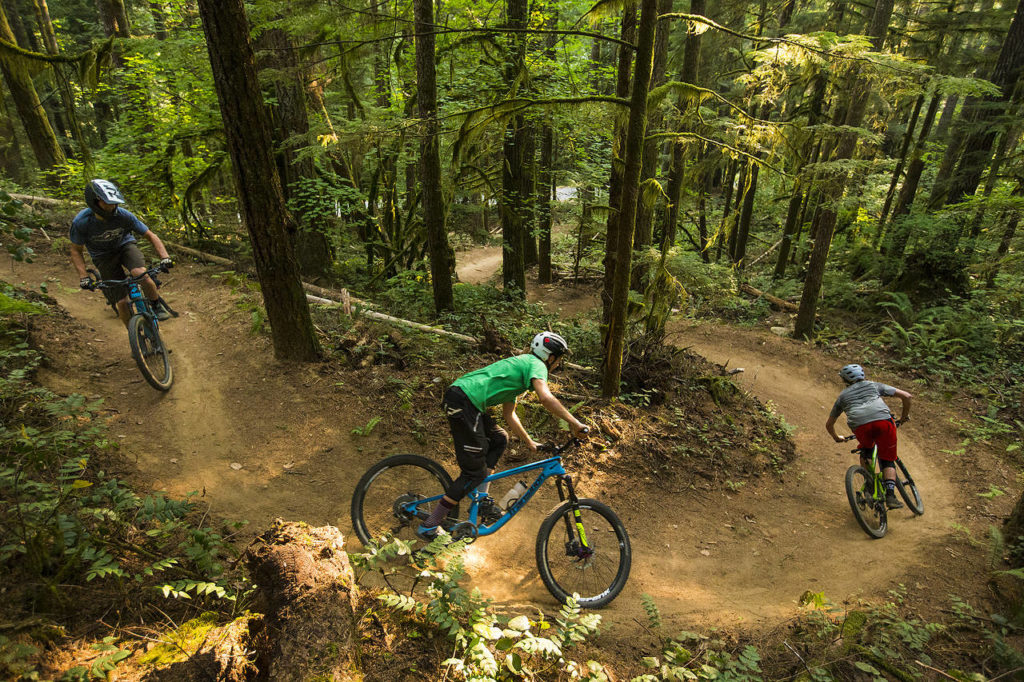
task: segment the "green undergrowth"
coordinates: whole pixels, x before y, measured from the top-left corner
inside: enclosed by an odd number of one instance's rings
[[[141,494],[115,472],[124,468],[123,459],[108,435],[102,402],[79,394],[59,395],[35,383],[35,373],[44,359],[31,343],[33,328],[45,333],[49,309],[46,304],[28,301],[23,292],[0,285],[0,573],[5,576],[0,618],[5,624],[0,645],[0,678],[31,679],[36,662],[80,629],[113,610],[129,620],[134,614],[176,613],[194,602],[230,614],[249,587],[226,570],[233,552],[226,538],[238,528],[214,526],[193,499],[176,499],[160,494]],[[92,642],[90,657],[115,666],[122,658],[116,638]],[[66,679],[94,679],[107,673],[91,664]]]
[[[891,591],[882,600],[837,606],[823,593],[805,592],[798,616],[772,631],[753,634],[715,628],[704,630],[675,629],[666,623],[655,600],[644,594],[641,599],[647,622],[617,623],[608,638],[631,641],[627,651],[603,647],[605,629],[600,614],[584,612],[571,600],[551,618],[540,611],[524,614],[502,610],[478,591],[463,587],[465,540],[451,543],[443,537],[420,549],[414,562],[408,561],[417,546],[388,538],[351,557],[361,582],[370,574],[385,578],[386,587],[363,601],[360,651],[367,679],[440,679],[496,681],[565,679],[599,681],[665,682],[678,680],[779,681],[886,680],[915,681],[941,678],[971,682],[1008,678],[1024,671],[1021,621],[995,613],[985,613],[962,599],[951,596],[941,621],[922,619],[902,588]],[[391,643],[387,650],[380,643],[382,630]]]

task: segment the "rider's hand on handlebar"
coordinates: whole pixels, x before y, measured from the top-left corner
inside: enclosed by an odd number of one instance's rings
[[[80,279],[80,288],[84,290],[92,290],[94,287],[94,282],[91,276],[87,276]]]
[[[160,260],[158,267],[165,272],[169,271],[174,265],[173,261],[169,256]]]
[[[581,424],[578,426],[572,426],[572,432],[574,437],[578,439],[584,440],[589,437],[590,428],[585,425]]]

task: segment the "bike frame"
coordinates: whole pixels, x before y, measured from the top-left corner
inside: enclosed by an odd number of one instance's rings
[[[546,480],[556,478],[560,501],[568,499],[576,503],[578,499],[575,493],[570,476],[563,467],[560,454],[569,444],[556,450],[556,456],[493,474],[484,479],[484,482],[490,482],[534,471],[539,472],[536,478],[523,495],[496,521],[490,525],[478,525],[478,513],[479,501],[486,495],[477,489],[472,490],[467,496],[471,501],[468,519],[477,529],[477,536],[486,536],[497,532],[529,502]],[[444,495],[437,495],[432,497],[416,500],[403,505],[403,510],[414,515],[418,510],[431,509],[435,503],[441,499]],[[585,534],[581,533],[581,540],[586,544]]]
[[[878,465],[878,459],[877,454],[879,446],[875,445],[871,449],[871,454],[869,460],[873,483],[873,491],[872,495],[873,499],[881,499],[885,497],[883,475],[882,471]],[[857,448],[854,451],[863,455],[868,450]]]
[[[148,318],[154,327],[158,327],[158,319],[141,289],[140,282],[147,276],[154,277],[163,271],[155,267],[149,269],[141,275],[128,277],[120,280],[98,280],[95,285],[99,288],[111,288],[123,285],[128,287],[128,305],[134,309],[134,314],[141,314]]]

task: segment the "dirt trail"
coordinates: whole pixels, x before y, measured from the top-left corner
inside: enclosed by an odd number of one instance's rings
[[[350,537],[348,507],[354,482],[379,455],[423,450],[412,441],[390,442],[350,434],[375,414],[370,395],[366,405],[323,367],[283,365],[274,360],[266,338],[249,334],[247,315],[236,307],[231,289],[215,281],[216,268],[184,263],[166,278],[165,296],[183,315],[164,325],[176,374],[174,387],[163,395],[142,382],[129,354],[123,328],[96,295],[79,291],[70,266],[47,257],[34,265],[16,264],[6,278],[33,288],[48,279],[50,292],[82,326],[72,339],[52,339],[52,366],[42,376],[53,388],[103,397],[112,412],[112,434],[138,457],[139,471],[156,488],[179,494],[197,491],[215,514],[250,521],[257,530],[274,517],[337,525]],[[782,482],[769,480],[708,495],[665,493],[654,484],[625,489],[598,476],[580,482],[581,494],[602,499],[619,512],[630,533],[635,554],[631,578],[623,594],[603,613],[606,623],[626,623],[643,616],[639,595],[652,594],[666,619],[696,625],[772,622],[793,612],[804,590],[822,591],[834,600],[873,594],[919,573],[924,564],[947,556],[955,491],[938,460],[924,455],[938,450],[913,423],[901,433],[902,451],[920,482],[927,511],[921,518],[902,512],[892,514],[890,536],[873,542],[856,526],[846,503],[841,477],[853,457],[844,446],[831,444],[821,425],[839,387],[832,377],[836,363],[799,344],[760,333],[720,327],[680,327],[673,340],[718,361],[746,367],[740,383],[762,399],[771,399],[796,431],[798,457]],[[493,598],[551,608],[552,602],[538,579],[532,552],[539,519],[556,502],[551,486],[501,533],[472,545],[467,565],[476,583]],[[583,307],[597,300],[589,293],[565,304]],[[925,408],[914,411],[923,424]]]

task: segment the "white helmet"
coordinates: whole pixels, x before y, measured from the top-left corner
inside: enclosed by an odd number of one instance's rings
[[[865,370],[858,364],[850,364],[841,368],[839,371],[840,376],[848,383],[853,383],[865,378]]]
[[[568,352],[568,344],[562,336],[552,332],[541,332],[536,335],[530,344],[531,352],[543,361],[547,361],[549,357],[553,356],[557,358]]]

